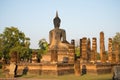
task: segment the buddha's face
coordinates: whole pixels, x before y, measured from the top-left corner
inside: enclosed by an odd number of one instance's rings
[[[60,23],[58,23],[54,24],[55,29],[56,28],[59,28],[60,27]]]

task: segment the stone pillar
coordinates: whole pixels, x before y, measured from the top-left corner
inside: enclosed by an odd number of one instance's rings
[[[109,38],[108,41],[108,60],[111,64],[113,62],[113,58],[112,45],[112,38]]]
[[[104,38],[104,32],[100,32],[100,54],[101,62],[104,63],[106,62],[106,56],[105,51]]]
[[[119,44],[118,43],[114,43],[114,51],[116,63],[119,63],[120,61],[120,57],[119,48]]]
[[[80,59],[82,56],[82,39],[80,39]]]
[[[91,57],[92,55],[91,60],[91,61],[96,62],[97,58],[97,40],[94,36],[92,39],[92,52]]]
[[[69,63],[74,63],[75,59],[75,40],[72,39],[71,41],[71,45],[72,45],[70,49],[69,47]]]
[[[88,61],[90,61],[91,53],[91,45],[90,38],[88,38],[87,43],[87,49]]]
[[[82,51],[81,62],[85,63],[84,62],[86,63],[88,61],[87,48],[87,39],[88,38],[84,37],[82,39]]]

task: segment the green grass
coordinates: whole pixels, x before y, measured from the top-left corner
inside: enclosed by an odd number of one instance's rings
[[[56,76],[47,76],[33,75],[25,75],[20,78],[31,78],[44,79],[57,80],[112,80],[112,74],[96,75],[87,75],[89,74],[81,76],[70,75]]]
[[[29,79],[33,78],[31,79],[38,79],[43,80],[41,79],[48,80],[112,80],[112,74],[96,75],[91,75],[89,74],[81,76],[76,76],[73,74],[69,75],[57,76],[50,76],[46,75],[48,76],[35,75],[29,74],[30,75],[25,75],[20,77],[16,77],[19,79],[24,78]],[[0,78],[5,78],[5,75],[2,74],[2,70],[0,68]]]
[[[0,69],[0,78],[4,78],[6,76],[2,73],[2,69]]]

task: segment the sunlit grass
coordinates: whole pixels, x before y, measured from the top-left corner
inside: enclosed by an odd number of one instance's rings
[[[58,76],[48,76],[47,74],[47,76],[33,75],[25,75],[20,78],[33,78],[46,79],[59,80],[70,80],[68,79],[73,80],[112,80],[112,74],[96,75],[87,75],[89,74],[81,76],[75,76],[73,73],[72,75],[68,75]]]
[[[21,78],[32,79],[30,78],[35,79],[39,79],[52,80],[112,80],[112,74],[96,75],[92,75],[88,74],[81,76],[75,76],[74,74],[68,75],[57,76],[53,76],[43,75],[45,76],[41,75],[43,76],[39,75],[34,75],[30,74],[28,75],[24,75],[20,77],[16,77],[16,78],[21,79]],[[4,76],[1,69],[0,70],[0,78],[5,78],[5,74]]]
[[[2,73],[2,69],[0,69],[0,78],[5,78],[5,75]]]

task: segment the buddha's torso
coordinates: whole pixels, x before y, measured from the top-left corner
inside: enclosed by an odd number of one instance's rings
[[[52,39],[51,38],[52,42],[55,42],[56,44],[62,41],[63,36],[64,34],[64,30],[60,29],[54,29],[51,31]]]

